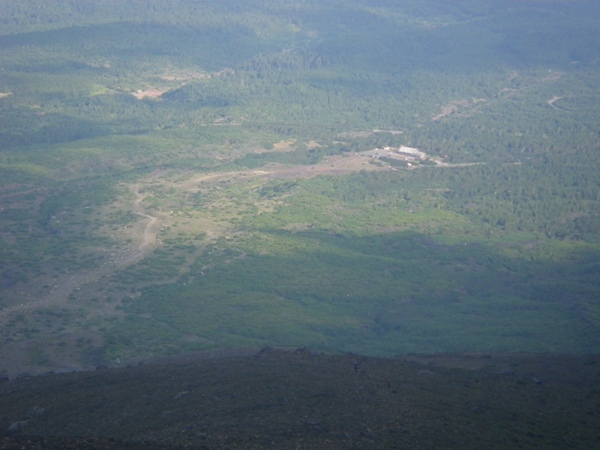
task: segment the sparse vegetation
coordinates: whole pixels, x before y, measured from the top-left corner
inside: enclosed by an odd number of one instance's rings
[[[287,352],[265,349],[253,356],[216,355],[208,353],[133,367],[27,378],[12,381],[4,386],[1,429],[26,419],[21,432],[0,438],[2,448],[55,449],[85,448],[92,449],[168,449],[177,448],[244,449],[343,449],[347,448],[480,449],[483,442],[488,449],[576,449],[593,448],[597,444],[599,419],[595,411],[598,399],[596,357],[585,356],[468,354],[379,359],[355,355],[334,355],[315,353],[305,349]]]

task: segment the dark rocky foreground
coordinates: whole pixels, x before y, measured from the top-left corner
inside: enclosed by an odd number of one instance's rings
[[[110,369],[5,380],[0,400],[0,449],[158,449],[169,448],[220,449],[374,449],[383,448],[414,449],[600,449],[600,356],[510,355],[445,355],[380,359],[349,355],[316,354],[302,349],[294,352],[267,349],[254,356],[150,364],[118,369]]]

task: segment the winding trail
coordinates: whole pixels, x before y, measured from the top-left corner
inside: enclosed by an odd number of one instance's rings
[[[129,187],[135,198],[131,206],[131,212],[148,221],[143,225],[138,223],[139,230],[135,233],[139,240],[139,244],[134,249],[124,248],[110,254],[110,259],[106,260],[98,267],[92,269],[77,271],[67,275],[56,281],[48,294],[40,298],[28,301],[24,298],[22,303],[6,307],[0,311],[0,324],[5,323],[11,315],[36,309],[52,307],[66,304],[71,294],[93,283],[101,282],[101,279],[126,268],[138,262],[148,255],[156,246],[158,230],[158,218],[145,211],[142,205],[147,195],[140,192],[140,183],[135,183]],[[387,166],[376,166],[368,164],[364,154],[334,156],[313,165],[290,166],[271,164],[259,169],[252,169],[241,171],[211,173],[193,177],[178,184],[178,188],[184,191],[194,189],[198,184],[239,177],[248,178],[259,177],[267,179],[274,178],[310,178],[322,175],[343,175],[361,170],[390,170]],[[463,167],[482,164],[482,162],[470,163],[447,163],[435,160],[437,167]]]
[[[552,108],[563,111],[572,112],[570,109],[559,106],[555,104],[558,100],[565,98],[561,96],[554,96],[554,97],[547,101],[547,104],[551,106]]]
[[[135,184],[132,189],[136,197],[136,199],[133,204],[133,212],[136,214],[149,220],[149,221],[145,226],[142,236],[142,240],[138,248],[137,252],[122,260],[123,261],[119,264],[119,268],[133,264],[146,256],[151,251],[152,251],[156,243],[157,232],[155,229],[155,225],[158,220],[158,218],[144,212],[141,207],[141,203],[145,197],[139,191],[139,184]]]
[[[4,325],[11,315],[41,308],[47,308],[65,304],[71,294],[87,285],[98,281],[102,278],[136,263],[145,257],[153,250],[156,243],[157,230],[155,228],[158,218],[144,212],[141,205],[145,197],[139,191],[139,185],[135,184],[132,189],[136,197],[132,207],[134,213],[148,220],[143,230],[141,242],[136,251],[131,254],[114,254],[111,260],[103,262],[100,267],[77,273],[72,273],[54,285],[49,294],[39,299],[10,306],[0,311],[0,323]]]

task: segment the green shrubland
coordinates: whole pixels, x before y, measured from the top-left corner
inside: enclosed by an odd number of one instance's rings
[[[597,352],[599,348],[600,154],[597,4],[590,2],[437,1],[364,2],[250,0],[246,1],[103,2],[103,8],[88,0],[76,2],[5,2],[2,14],[0,100],[0,251],[2,291],[0,305],[9,315],[17,303],[53,298],[49,312],[67,306],[76,312],[69,333],[90,332],[97,338],[79,346],[104,346],[110,359],[220,347],[299,346],[382,355],[411,352],[478,351]],[[431,159],[411,165],[391,159],[365,160],[364,166],[334,171],[358,152],[402,144],[422,150]],[[26,327],[12,320],[3,332],[6,339],[65,338],[32,314]],[[61,298],[52,297],[53,290],[68,285],[71,275],[78,283]],[[31,351],[37,361],[47,361],[35,345]]]

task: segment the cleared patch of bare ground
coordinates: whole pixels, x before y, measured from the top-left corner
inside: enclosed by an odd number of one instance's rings
[[[378,149],[357,153],[353,152],[332,156],[313,165],[298,165],[268,164],[260,168],[237,171],[205,173],[158,171],[127,186],[128,194],[118,199],[107,209],[107,213],[138,216],[135,222],[116,227],[107,222],[101,231],[115,241],[123,244],[104,252],[98,266],[69,271],[49,280],[38,280],[37,285],[17,286],[21,291],[17,301],[0,311],[0,325],[4,326],[5,341],[0,356],[0,371],[13,376],[21,372],[38,373],[50,370],[62,371],[66,369],[95,367],[99,358],[87,356],[102,347],[100,327],[103,321],[123,316],[118,308],[121,298],[131,295],[131,284],[119,284],[117,275],[140,263],[167,240],[181,233],[189,238],[199,234],[203,237],[194,241],[199,253],[208,243],[234,232],[230,219],[236,217],[243,206],[235,197],[217,192],[220,184],[235,184],[242,191],[251,191],[272,179],[303,179],[326,175],[344,175],[360,171],[381,171],[398,170],[379,158],[419,160],[428,157],[425,153],[403,146],[397,151],[390,149]],[[193,211],[182,212],[177,199],[203,192],[216,193],[212,201]],[[171,274],[166,277],[159,277],[138,286],[173,282],[177,279]],[[267,211],[274,206],[273,201],[264,199],[252,204],[258,210]],[[275,151],[290,151],[294,141],[281,141],[274,146]],[[180,263],[180,274],[185,272],[195,259],[189,254],[185,261]],[[163,197],[160,209],[153,205],[153,197],[167,191],[167,197]],[[437,165],[452,166],[435,159]],[[49,287],[40,293],[40,287],[45,284]],[[95,323],[86,330],[83,324]],[[37,330],[33,335],[28,329]]]

